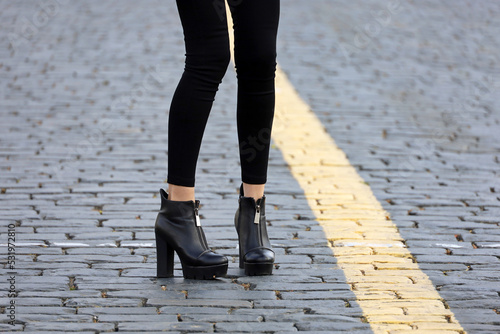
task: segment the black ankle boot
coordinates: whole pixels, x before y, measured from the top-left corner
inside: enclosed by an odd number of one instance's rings
[[[267,233],[265,215],[265,195],[256,201],[253,197],[244,197],[243,190],[243,183],[240,187],[239,203],[239,207],[236,212],[235,219],[235,225],[239,239],[239,267],[245,269],[245,274],[250,276],[257,275],[271,275],[275,258],[274,250],[273,252]]]
[[[200,201],[173,201],[168,199],[168,194],[162,189],[160,189],[161,199],[161,208],[157,217],[155,225],[155,229],[157,256],[157,277],[172,277],[174,264],[174,251],[177,252],[182,265],[183,274],[184,278],[201,279],[211,279],[217,276],[226,276],[228,265],[228,261],[226,257],[215,253],[209,248],[202,228],[200,222],[198,213]]]

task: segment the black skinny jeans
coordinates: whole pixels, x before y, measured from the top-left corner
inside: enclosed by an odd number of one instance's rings
[[[168,138],[168,173],[167,182],[176,185],[194,187],[196,166],[205,128],[218,87],[225,74],[230,61],[230,48],[226,17],[223,0],[177,0],[177,5],[184,32],[186,54],[184,71],[173,97],[169,113]],[[242,182],[252,184],[266,184],[271,132],[274,114],[275,99],[276,44],[280,5],[279,0],[227,0],[231,10],[235,38],[234,47],[236,74],[238,82],[237,103],[237,125]]]

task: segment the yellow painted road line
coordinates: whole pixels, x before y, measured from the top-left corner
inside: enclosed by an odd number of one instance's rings
[[[404,241],[390,217],[375,197],[371,190],[335,143],[311,109],[300,97],[278,65],[276,80],[276,107],[272,133],[273,141],[280,150],[293,175],[303,190],[311,210],[322,227],[340,267],[374,333],[404,333],[409,331],[427,333],[466,333],[434,287],[427,275],[420,270],[413,256],[405,246]],[[230,13],[227,12],[229,27],[233,28]]]

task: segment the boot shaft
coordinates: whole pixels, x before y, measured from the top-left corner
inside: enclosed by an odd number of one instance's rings
[[[260,206],[259,210],[261,216],[265,216],[265,206],[266,196],[264,195],[260,198],[256,200],[252,197],[245,197],[244,195],[243,184],[241,184],[240,189],[239,199],[240,207],[243,206],[245,207],[257,209],[257,206]]]
[[[188,220],[195,219],[199,227],[199,217],[198,213],[200,205],[200,200],[191,201],[193,200],[185,201],[173,201],[168,199],[168,193],[164,190],[160,188],[161,203],[161,207],[159,213],[164,214],[168,214],[168,216],[174,219]]]

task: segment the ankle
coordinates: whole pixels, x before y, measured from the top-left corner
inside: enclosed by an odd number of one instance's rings
[[[253,197],[256,201],[264,196],[264,192],[265,184],[248,184],[243,182],[243,195],[246,197]]]
[[[182,186],[178,185],[168,184],[168,199],[174,201],[191,201],[189,200],[195,201],[195,189],[194,187],[190,187]]]

